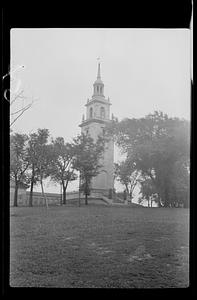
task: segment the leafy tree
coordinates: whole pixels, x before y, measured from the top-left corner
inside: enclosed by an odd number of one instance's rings
[[[30,174],[30,186],[29,205],[30,207],[33,206],[33,188],[35,184],[39,181],[39,178],[38,173],[36,167],[38,155],[38,142],[40,138],[38,137],[44,134],[44,131],[39,129],[38,132],[30,134],[29,136],[28,147],[28,151],[29,169],[28,167]],[[45,130],[45,135],[48,136],[48,132],[49,131]]]
[[[146,200],[148,203],[148,207],[152,207],[152,203],[153,201],[158,202],[158,197],[156,188],[151,178],[147,177],[140,180],[141,186],[141,194],[142,194],[140,198],[139,199],[139,203],[140,203],[144,200]]]
[[[119,182],[125,186],[126,193],[129,197],[130,198],[130,202],[132,202],[133,194],[133,192],[137,184],[140,174],[140,172],[136,169],[136,165],[135,162],[129,161],[128,159],[118,164],[115,164],[115,170],[116,178]]]
[[[142,175],[148,176],[157,190],[158,197],[160,200],[160,204],[164,206],[170,206],[175,199],[175,193],[171,191],[176,188],[176,192],[181,182],[177,182],[177,186],[173,186],[172,179],[176,165],[178,165],[180,161],[184,162],[182,166],[185,164],[189,166],[189,123],[188,121],[176,118],[170,118],[161,112],[154,112],[154,114],[148,114],[145,118],[135,119],[125,119],[120,122],[115,121],[109,126],[108,130],[109,134],[113,135],[117,143],[121,148],[123,152],[127,154],[127,159],[136,163],[136,168],[140,171]],[[189,167],[185,169],[189,175]],[[184,184],[188,186],[187,179]],[[178,172],[182,176],[183,172]],[[183,176],[182,180],[188,176]]]
[[[97,141],[95,143],[94,140],[88,135],[82,134],[73,139],[73,145],[75,149],[75,157],[73,163],[73,167],[80,172],[80,179],[81,183],[80,188],[84,193],[85,195],[85,203],[87,206],[88,202],[88,196],[90,193],[91,179],[99,174],[101,166],[100,162],[104,149],[104,140],[102,137],[98,137]]]
[[[31,180],[30,201],[30,205],[32,205],[32,201],[33,185],[37,182],[39,182],[41,186],[42,194],[45,201],[46,206],[48,207],[48,202],[46,196],[44,192],[44,187],[43,180],[49,176],[50,174],[50,169],[54,158],[53,156],[53,152],[52,145],[48,144],[49,130],[47,129],[38,129],[36,133],[31,134],[30,137],[28,148],[28,157],[29,163],[31,170]]]
[[[174,166],[173,171],[170,175],[171,185],[170,196],[172,200],[171,202],[171,206],[176,207],[176,206],[180,206],[189,207],[189,167],[187,163],[181,160],[180,160],[176,162]]]
[[[11,135],[10,140],[10,178],[14,180],[15,184],[14,202],[14,206],[18,205],[17,201],[19,184],[22,183],[28,183],[28,178],[26,172],[29,165],[27,149],[27,147],[28,135],[16,133]]]
[[[74,150],[72,145],[64,142],[64,138],[63,137],[59,137],[52,141],[53,149],[53,153],[54,157],[52,167],[51,165],[50,175],[52,179],[53,180],[61,184],[63,188],[63,204],[66,204],[66,192],[68,184],[71,181],[76,180],[77,176],[74,172],[74,170],[72,164],[74,156]]]
[[[38,145],[37,150],[38,157],[37,158],[36,169],[41,187],[43,197],[45,200],[46,207],[48,207],[48,201],[44,191],[44,187],[43,180],[48,177],[50,176],[50,171],[51,165],[53,162],[54,157],[53,156],[53,150],[52,145],[48,144],[46,138],[45,133],[43,137],[42,135]]]

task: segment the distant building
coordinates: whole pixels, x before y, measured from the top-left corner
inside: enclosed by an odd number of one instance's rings
[[[82,122],[79,126],[81,127],[81,133],[88,134],[96,141],[99,135],[102,135],[105,131],[105,127],[110,121],[110,104],[111,106],[110,100],[105,98],[104,93],[104,85],[101,79],[100,68],[100,62],[98,68],[97,78],[93,85],[93,94],[92,98],[87,100],[86,107],[86,118],[82,117]],[[91,192],[100,193],[108,197],[110,193],[114,188],[114,145],[112,140],[107,143],[101,164],[103,165],[100,174],[93,178],[91,184]]]

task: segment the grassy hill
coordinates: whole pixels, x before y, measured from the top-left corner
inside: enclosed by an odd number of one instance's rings
[[[10,208],[10,286],[15,287],[60,287],[69,288],[73,287],[104,288],[154,288],[187,287],[189,283],[189,209],[151,208],[142,207],[138,209],[139,205],[132,204],[128,206],[105,206],[100,205],[51,207],[47,209],[43,207],[26,207]]]

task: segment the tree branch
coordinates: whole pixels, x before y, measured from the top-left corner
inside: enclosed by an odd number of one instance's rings
[[[13,115],[14,115],[24,110],[26,110],[26,108],[30,107],[33,103],[34,102],[31,103],[19,110],[13,113],[10,114]]]
[[[11,105],[19,98],[20,98],[24,91],[23,89],[19,94],[17,94],[11,102],[10,105]],[[24,97],[24,96],[23,95],[23,97]]]
[[[10,125],[10,127],[14,124],[21,115],[32,106],[33,102],[32,100],[32,103],[31,103],[22,110],[22,111],[14,120]]]

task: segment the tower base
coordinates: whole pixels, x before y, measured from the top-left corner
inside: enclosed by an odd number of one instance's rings
[[[97,196],[95,197],[101,196],[101,197],[103,196],[108,198],[111,199],[113,198],[114,191],[111,189],[101,189],[91,188],[90,191],[90,197],[94,197]]]

